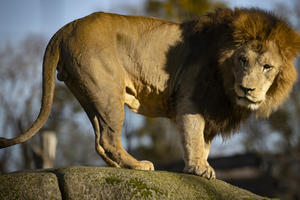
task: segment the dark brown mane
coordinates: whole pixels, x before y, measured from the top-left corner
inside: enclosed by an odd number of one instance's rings
[[[213,137],[216,133],[221,132],[227,134],[239,128],[240,122],[249,117],[250,111],[240,107],[230,101],[233,90],[234,79],[231,71],[232,65],[230,58],[234,50],[250,41],[258,41],[263,47],[267,41],[274,41],[280,49],[280,53],[284,61],[285,65],[281,66],[281,70],[268,92],[266,102],[255,113],[257,117],[266,117],[281,104],[287,97],[296,79],[297,74],[293,65],[293,61],[300,49],[300,36],[285,22],[271,13],[257,9],[220,9],[196,19],[182,23],[185,40],[189,42],[192,53],[186,62],[193,63],[200,63],[203,73],[199,73],[199,91],[194,92],[194,97],[196,101],[201,102],[199,108],[199,112],[203,114],[207,124],[209,124],[210,130],[204,130]]]

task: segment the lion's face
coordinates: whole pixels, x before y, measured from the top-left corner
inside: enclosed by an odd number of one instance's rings
[[[241,47],[233,56],[233,72],[235,80],[234,84],[235,100],[238,105],[245,107],[251,110],[257,110],[263,103],[267,97],[267,93],[272,84],[280,70],[280,68],[283,62],[278,50],[278,48],[274,42],[268,42],[263,45],[255,41],[253,41]]]

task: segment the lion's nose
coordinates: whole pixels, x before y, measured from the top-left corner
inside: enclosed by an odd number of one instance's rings
[[[255,88],[248,88],[241,85],[239,85],[240,89],[244,91],[246,93],[248,93],[255,90]]]

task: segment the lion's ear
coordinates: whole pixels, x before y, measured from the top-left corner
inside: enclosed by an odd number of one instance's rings
[[[300,34],[298,32],[294,31],[294,33],[290,36],[292,36],[291,40],[292,40],[291,42],[294,50],[295,52],[295,56],[299,57],[300,55]]]
[[[276,40],[278,44],[284,57],[288,58],[295,57],[299,57],[300,55],[300,34],[293,29],[288,27],[284,24],[280,24],[282,25],[278,26],[276,31],[273,31],[277,33],[277,34],[275,37],[275,42]]]
[[[275,41],[277,43],[280,50],[282,56],[287,59],[291,59],[293,57],[299,57],[300,55],[300,35],[293,29],[288,26],[284,23],[281,23],[276,26],[273,29],[271,33],[271,40]]]
[[[300,35],[297,31],[296,35],[297,33],[297,37],[295,43],[297,47],[297,57],[300,57]]]

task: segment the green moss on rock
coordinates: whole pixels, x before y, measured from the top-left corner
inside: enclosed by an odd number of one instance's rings
[[[107,177],[106,179],[105,177],[106,183],[110,184],[114,184],[112,185],[117,184],[122,182],[123,181],[118,178],[112,177]]]

